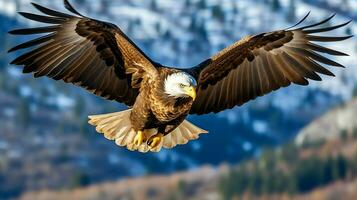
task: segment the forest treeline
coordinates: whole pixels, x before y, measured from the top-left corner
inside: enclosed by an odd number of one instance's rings
[[[298,147],[294,144],[288,144],[277,150],[267,149],[263,151],[261,156],[256,160],[243,162],[237,167],[230,170],[228,174],[222,176],[219,185],[219,191],[224,199],[230,199],[241,196],[245,194],[253,194],[257,196],[265,195],[282,194],[294,195],[308,192],[319,187],[327,185],[337,181],[351,180],[357,177],[357,151],[352,155],[347,156],[341,153],[330,154],[323,156],[321,152],[326,148],[327,143],[322,141],[305,144],[301,147]],[[354,130],[352,134],[349,134],[345,131],[341,131],[340,137],[343,146],[345,142],[357,141],[357,130]],[[315,151],[313,155],[306,156],[306,151]]]

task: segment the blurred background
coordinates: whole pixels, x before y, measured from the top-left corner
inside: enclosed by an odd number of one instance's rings
[[[292,86],[278,91],[239,107],[214,115],[190,116],[190,121],[211,132],[190,144],[157,153],[142,154],[128,151],[106,140],[87,124],[87,115],[111,112],[126,109],[123,105],[102,100],[76,87],[44,78],[34,80],[32,76],[21,74],[21,69],[7,64],[17,55],[5,53],[10,47],[28,39],[10,36],[6,33],[11,29],[39,24],[28,21],[16,14],[17,11],[34,12],[29,0],[0,0],[0,199],[118,199],[122,200],[161,199],[179,200],[188,199],[357,199],[357,37],[342,42],[327,44],[332,48],[349,53],[350,57],[335,58],[348,69],[330,69],[336,74],[336,78],[323,77],[323,82],[312,82],[310,87]],[[70,0],[86,16],[116,23],[126,33],[154,60],[169,66],[189,67],[197,64],[245,35],[286,28],[300,20],[307,12],[312,11],[306,23],[312,23],[323,19],[334,13],[338,14],[329,24],[336,24],[352,20],[351,24],[332,33],[332,35],[357,34],[357,0],[94,0]],[[64,12],[62,0],[31,0],[35,2]]]

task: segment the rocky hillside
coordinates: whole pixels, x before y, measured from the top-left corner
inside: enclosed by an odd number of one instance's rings
[[[332,111],[315,120],[310,124],[303,129],[301,131],[298,135],[296,139],[296,144],[302,144],[306,142],[310,142],[317,141],[325,139],[331,139],[341,137],[340,133],[341,134],[350,134],[354,133],[357,129],[357,99],[355,99],[350,102],[346,104],[340,106],[336,108]]]

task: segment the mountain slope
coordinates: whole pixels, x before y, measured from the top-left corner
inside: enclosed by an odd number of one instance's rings
[[[351,134],[357,130],[357,99],[355,99],[350,102],[337,108],[325,115],[315,120],[305,128],[301,130],[296,139],[296,143],[300,145],[307,142],[313,142],[341,137],[341,133]]]

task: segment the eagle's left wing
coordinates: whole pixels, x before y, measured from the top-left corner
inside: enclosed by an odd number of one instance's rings
[[[155,75],[156,71],[154,62],[139,49],[118,27],[113,24],[89,18],[84,16],[79,13],[69,4],[68,0],[64,0],[64,4],[67,9],[75,15],[75,16],[49,9],[34,3],[34,7],[42,13],[42,15],[20,12],[21,15],[31,20],[52,25],[36,28],[32,28],[13,30],[8,33],[18,35],[29,35],[44,34],[44,35],[16,46],[8,51],[10,52],[25,49],[32,48],[14,60],[12,64],[24,66],[23,73],[33,73],[35,77],[47,76],[56,80],[60,80],[80,86],[97,95],[105,98],[123,103],[129,106],[133,105],[139,92],[141,80],[147,77]]]
[[[319,54],[317,52],[340,56],[345,56],[346,54],[318,45],[311,42],[326,42],[341,41],[349,38],[352,36],[341,37],[317,36],[312,34],[330,31],[347,25],[350,22],[335,26],[319,28],[314,28],[325,23],[331,19],[334,15],[319,23],[292,30],[284,30],[261,34],[246,38],[225,49],[216,55],[196,67],[185,70],[198,80],[197,98],[192,107],[191,114],[204,114],[212,112],[219,112],[247,102],[258,97],[280,88],[288,86],[292,83],[303,85],[309,85],[308,79],[317,80],[322,80],[317,73],[333,76],[332,73],[320,65],[320,63],[332,66],[344,67],[342,65]],[[306,19],[307,16],[297,24],[297,25]]]

